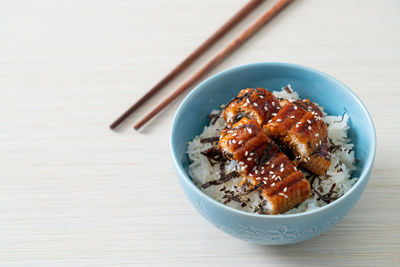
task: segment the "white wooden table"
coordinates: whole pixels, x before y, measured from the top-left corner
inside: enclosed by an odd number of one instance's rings
[[[0,266],[99,266],[145,264],[203,264],[235,266],[280,265],[400,265],[400,137],[400,95],[399,84],[400,62],[400,4],[398,0],[376,1],[323,1],[297,0],[213,72],[248,63],[266,61],[285,61],[310,66],[331,74],[349,86],[359,95],[371,112],[377,129],[378,147],[375,166],[368,186],[361,199],[347,216],[331,230],[312,240],[296,245],[280,247],[263,247],[237,240],[219,231],[203,219],[189,203],[180,188],[173,170],[169,149],[169,131],[174,113],[183,96],[140,132],[132,131],[132,125],[274,2],[268,1],[162,92],[150,101],[117,132],[110,131],[107,126],[122,112],[243,5],[247,0],[209,0],[197,1],[175,0],[130,1],[84,0],[64,1],[58,0],[20,1],[2,0],[0,6]]]

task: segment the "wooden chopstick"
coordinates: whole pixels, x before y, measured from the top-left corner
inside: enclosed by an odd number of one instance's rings
[[[293,0],[279,0],[276,4],[263,15],[255,22],[243,32],[233,41],[225,48],[191,77],[191,78],[184,83],[175,91],[160,104],[141,120],[134,126],[135,131],[139,129],[169,104],[187,89],[194,84],[201,78],[227,57],[234,51],[242,44],[252,36],[264,25],[274,17],[280,11],[288,4]]]
[[[127,110],[116,120],[110,125],[110,129],[114,129],[123,121],[145,102],[159,91],[168,83],[185,69],[192,63],[202,54],[208,49],[217,41],[222,37],[231,29],[237,24],[253,10],[265,0],[252,0],[248,3],[232,17],[211,36],[194,51],[184,60],[177,66],[166,76],[160,81],[140,99]]]

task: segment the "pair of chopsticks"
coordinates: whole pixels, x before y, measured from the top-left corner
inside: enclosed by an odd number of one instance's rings
[[[147,115],[134,126],[134,130],[138,130],[168,105],[187,89],[192,86],[239,47],[259,30],[264,25],[269,21],[287,5],[293,0],[280,0],[265,13],[211,60],[207,63],[191,77],[162,102]],[[261,4],[265,0],[252,0],[219,29],[199,47],[157,84],[140,99],[125,112],[114,122],[110,125],[110,129],[114,129],[152,96],[162,89],[163,87],[180,73],[193,62],[203,53],[254,9]]]

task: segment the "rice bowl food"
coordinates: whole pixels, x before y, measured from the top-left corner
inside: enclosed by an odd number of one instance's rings
[[[342,115],[329,115],[324,113],[323,108],[307,100],[300,99],[299,95],[288,85],[280,91],[274,91],[268,105],[258,107],[260,102],[247,100],[250,98],[243,97],[233,109],[232,102],[218,110],[211,111],[209,125],[204,127],[203,132],[188,144],[187,153],[190,160],[189,175],[194,183],[205,193],[214,199],[230,207],[251,213],[270,214],[294,214],[320,208],[334,201],[342,196],[353,186],[357,179],[350,176],[356,168],[356,161],[351,140],[347,137],[348,123],[349,118],[346,113]],[[291,112],[296,112],[303,109],[306,104],[303,114],[298,118],[294,115],[287,116],[295,130],[304,127],[314,134],[307,136],[306,146],[301,142],[294,142],[295,135],[287,142],[289,127],[282,129],[281,125],[286,125],[279,115],[292,106]],[[269,95],[265,89],[249,89],[242,94],[256,93],[265,102]],[[275,165],[273,160],[263,162],[263,156],[275,148],[274,156],[280,159],[279,164]],[[238,150],[243,150],[244,161],[238,160],[234,158]],[[253,126],[248,132],[243,132],[240,123]],[[250,145],[257,145],[260,149],[255,151],[242,149]],[[265,108],[265,113],[256,113],[257,108]],[[303,155],[308,148],[312,158]],[[301,118],[310,124],[301,126]],[[234,145],[235,152],[228,150]],[[273,111],[270,106],[277,106]],[[304,114],[311,116],[308,120]],[[236,113],[231,117],[229,112]],[[250,106],[254,109],[249,111]],[[298,146],[289,145],[294,143]],[[274,122],[277,126],[273,128]]]

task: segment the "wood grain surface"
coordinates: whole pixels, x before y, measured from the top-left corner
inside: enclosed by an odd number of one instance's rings
[[[329,231],[312,240],[291,246],[273,247],[258,246],[234,239],[212,226],[195,211],[181,191],[172,167],[169,148],[169,128],[182,96],[138,133],[130,127],[275,2],[268,0],[175,81],[142,108],[116,132],[109,131],[108,125],[242,6],[247,0],[190,1],[180,0],[131,1],[127,0],[17,1],[1,0],[0,8],[0,266],[58,266],[163,265],[258,266],[317,265],[400,266],[400,260],[400,106],[399,76],[400,72],[400,4],[398,0],[376,1],[326,1],[296,0],[209,75],[234,66],[261,61],[279,61],[296,63],[316,68],[332,75],[353,89],[367,106],[376,124],[378,144],[375,166],[369,183],[361,199],[344,219]]]

